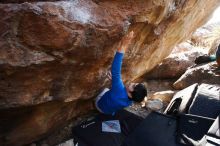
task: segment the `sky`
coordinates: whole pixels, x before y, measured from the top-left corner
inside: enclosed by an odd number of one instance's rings
[[[209,24],[219,22],[220,22],[220,5],[215,11],[213,14],[213,15],[209,21],[206,23]]]

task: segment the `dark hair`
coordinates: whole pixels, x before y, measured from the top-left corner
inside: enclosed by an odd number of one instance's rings
[[[137,84],[134,88],[134,91],[131,92],[132,97],[131,101],[132,100],[136,102],[142,102],[143,101],[145,96],[147,96],[147,90],[144,84],[142,83]]]

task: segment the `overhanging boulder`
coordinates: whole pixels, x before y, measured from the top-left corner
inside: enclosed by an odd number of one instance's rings
[[[220,74],[220,70],[217,66],[216,62],[212,62],[212,63],[197,65],[199,66],[195,66],[187,70],[173,85],[175,89],[183,89],[192,84],[197,83],[201,84],[204,83],[211,84],[215,84],[220,85],[220,79],[219,81]]]
[[[72,118],[90,109],[91,102],[86,102],[84,106],[80,105],[82,101],[93,98],[105,86],[109,84],[106,74],[110,67],[113,56],[118,44],[126,32],[134,31],[135,37],[125,55],[122,74],[124,81],[133,80],[149,71],[163,59],[169,55],[175,45],[187,39],[196,29],[206,22],[210,15],[219,4],[218,0],[205,1],[207,0],[174,1],[146,0],[128,1],[116,0],[118,1],[98,0],[76,0],[72,1],[40,2],[24,3],[15,3],[22,1],[12,1],[16,2],[10,5],[6,0],[4,4],[0,4],[0,108],[1,110],[0,121],[6,119],[3,115],[7,114],[7,121],[14,121],[2,124],[0,126],[9,127],[0,132],[0,145],[21,145],[26,144],[43,137]],[[33,112],[14,118],[15,111],[24,112],[31,111]],[[69,111],[68,117],[64,116],[62,111]],[[56,107],[53,106],[52,102],[59,103]],[[51,127],[48,121],[54,121]],[[31,122],[36,120],[41,122]],[[71,106],[64,106],[67,104]],[[50,115],[51,111],[53,116]]]

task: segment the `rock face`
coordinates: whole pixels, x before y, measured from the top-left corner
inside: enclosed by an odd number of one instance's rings
[[[146,106],[146,108],[152,111],[160,111],[163,107],[164,106],[162,100],[158,99],[153,99],[155,100],[151,100],[147,101]]]
[[[195,33],[194,32],[191,39],[191,43],[192,43],[197,46],[210,49],[209,50],[208,54],[215,54],[216,50],[216,47],[219,45],[220,41],[220,22],[216,23],[210,24],[209,23],[198,29],[197,29]]]
[[[194,49],[194,50],[189,51],[180,53],[175,53],[170,55],[166,58],[158,65],[151,71],[149,73],[145,74],[143,78],[148,79],[172,79],[179,78],[187,69],[189,67],[195,64],[194,61],[198,56],[206,54],[204,52],[204,51]]]
[[[45,1],[43,0],[0,0],[0,3],[6,3],[4,4],[11,3],[18,3],[31,2],[36,2]],[[59,0],[47,0],[47,2],[57,1],[61,1]],[[67,1],[69,0],[65,0],[63,1]]]
[[[148,79],[165,79],[178,78],[186,71],[188,67],[194,65],[194,60],[199,56],[201,56],[205,54],[215,54],[216,50],[216,46],[218,46],[220,42],[220,22],[218,23],[211,23],[210,20],[207,24],[200,28],[195,31],[190,39],[174,47],[172,53],[159,64],[151,71],[143,76],[143,78]]]
[[[51,102],[35,106],[1,110],[0,113],[1,117],[0,118],[0,143],[2,146],[9,145],[9,146],[16,145],[23,145],[44,137],[53,132],[56,128],[61,128],[70,120],[75,117],[79,115],[86,114],[87,110],[91,110],[92,108],[90,101],[64,102],[53,101]]]
[[[161,102],[168,103],[169,103],[173,97],[173,96],[175,93],[175,92],[171,90],[166,90],[168,91],[162,91],[154,93],[151,97],[150,95],[150,99],[159,99],[163,101]]]
[[[175,89],[183,89],[195,83],[199,83],[199,84],[203,83],[212,84],[220,84],[220,79],[219,81],[220,75],[220,70],[217,66],[216,62],[213,62],[208,64],[204,64],[197,66],[193,67],[185,72],[173,85]]]
[[[149,71],[171,52],[173,47],[189,37],[195,29],[205,23],[213,11],[219,4],[219,0],[192,0],[188,1],[182,0],[177,1],[169,0],[165,1],[155,0],[146,0],[128,1],[118,0],[114,1],[102,0],[84,0],[43,2],[21,3],[26,0],[5,0],[4,4],[0,4],[0,117],[0,145],[21,145],[26,144],[43,137],[81,113],[85,112],[91,108],[91,102],[87,101],[95,96],[106,85],[110,83],[107,80],[106,73],[110,68],[111,62],[117,46],[124,34],[132,30],[136,35],[125,56],[122,73],[124,81],[133,80]],[[15,2],[12,4],[6,4],[11,2]]]

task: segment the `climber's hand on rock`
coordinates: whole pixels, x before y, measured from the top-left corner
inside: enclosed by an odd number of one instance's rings
[[[200,56],[195,59],[195,63],[198,64],[206,63],[211,61],[211,60],[210,56],[206,55],[202,55],[204,56]]]
[[[134,37],[134,32],[133,31],[129,32],[124,38],[123,37],[120,44],[118,48],[118,52],[125,53],[132,40]]]

